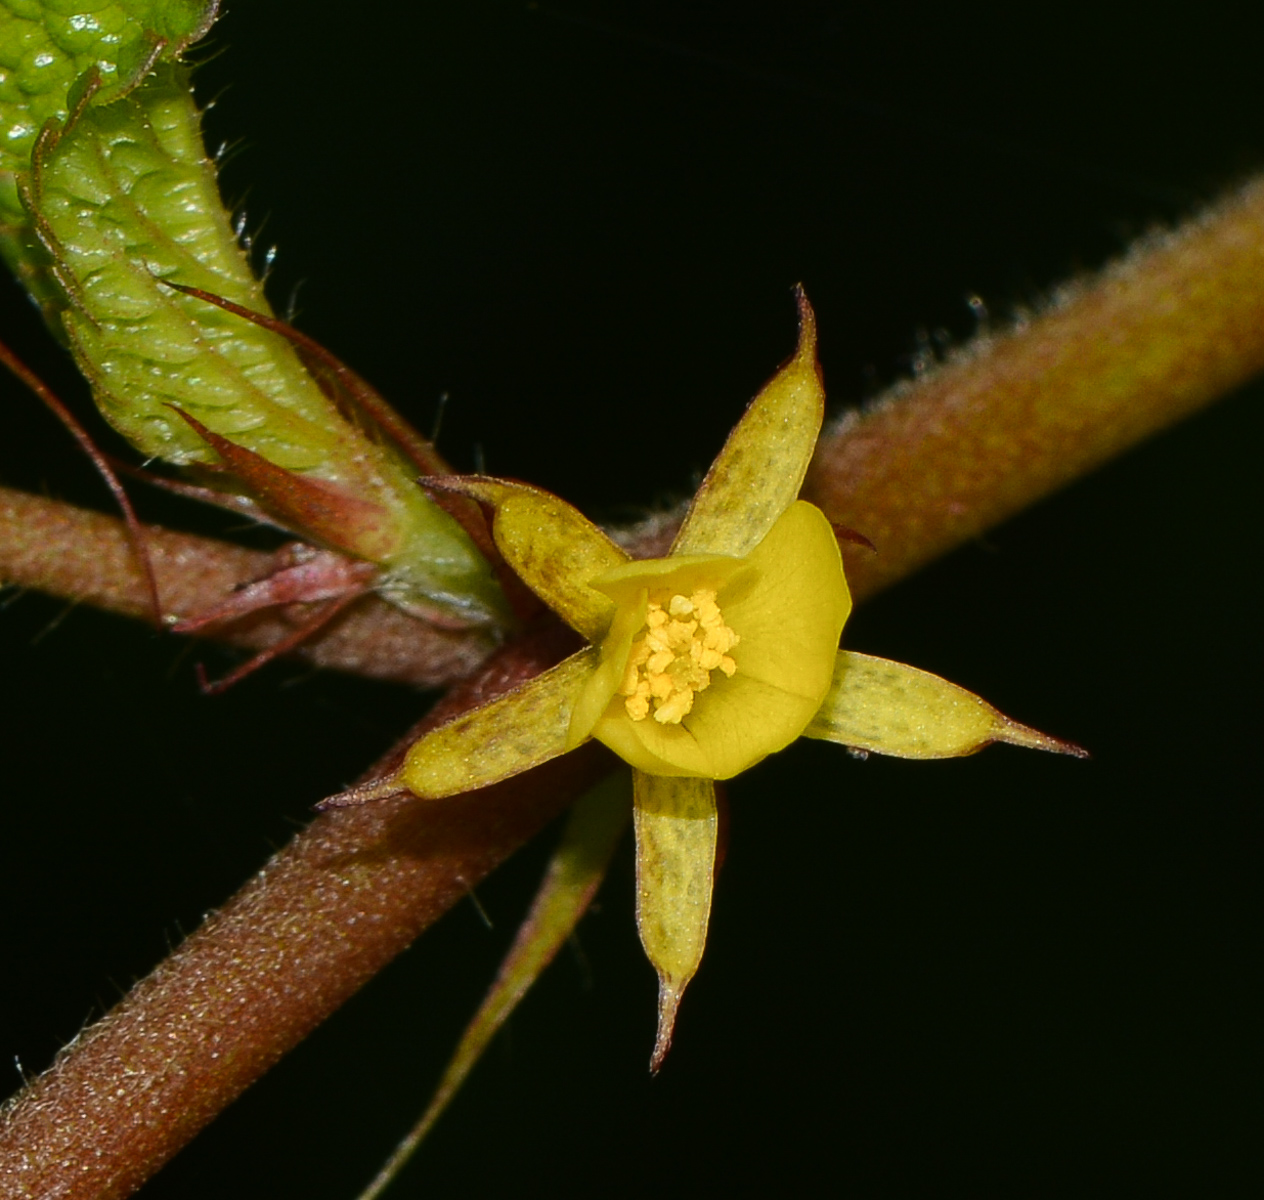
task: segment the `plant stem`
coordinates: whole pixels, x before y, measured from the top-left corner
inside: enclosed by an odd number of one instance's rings
[[[0,487],[0,582],[47,592],[128,616],[147,619],[152,616],[144,577],[119,519],[44,498]],[[386,680],[431,687],[469,676],[490,651],[491,641],[483,630],[444,630],[412,619],[397,608],[374,598],[361,602],[296,652],[316,664]],[[165,611],[187,617],[214,608],[240,583],[266,576],[275,565],[271,555],[207,538],[148,527],[150,551]],[[286,610],[270,609],[225,628],[211,626],[206,634],[252,650],[264,649],[293,632],[297,624],[287,619]]]
[[[485,792],[431,805],[397,801],[324,815],[272,860],[245,889],[13,1101],[0,1132],[0,1192],[6,1195],[94,1198],[126,1195],[220,1109],[564,804],[601,765],[600,755],[572,756]],[[1264,186],[1256,182],[1173,235],[1151,239],[1099,277],[1067,289],[1046,313],[1002,335],[982,337],[943,366],[858,417],[846,418],[821,444],[808,491],[834,520],[865,532],[881,548],[878,557],[847,551],[855,593],[865,597],[1244,381],[1264,364]],[[140,611],[140,573],[125,559],[121,532],[105,537],[108,518],[70,517],[62,506],[9,498],[0,518],[0,574],[125,611]],[[260,568],[247,552],[160,533],[159,580],[175,599],[181,587],[220,589]],[[503,651],[472,684],[458,688],[431,721],[481,702],[497,688],[541,668],[555,655],[527,642]],[[59,575],[50,533],[61,520],[81,531],[65,533],[77,559]],[[338,664],[383,674],[376,650]],[[186,584],[185,571],[214,575],[214,584]]]
[[[235,1097],[411,942],[417,935],[611,766],[605,751],[594,745],[495,788],[424,806],[407,797],[321,815],[106,1016],[64,1049],[52,1067],[15,1099],[0,1134],[0,1195],[102,1199],[129,1195]],[[425,729],[548,666],[559,655],[559,631],[553,629],[499,653],[476,680],[458,689],[375,768],[375,773],[394,768],[406,746]]]
[[[898,387],[863,416],[845,416],[821,443],[804,490],[833,520],[864,533],[880,550],[876,555],[845,546],[849,580],[861,597],[878,591],[1235,388],[1264,368],[1264,180],[1257,179],[1177,231],[1143,238],[1126,257],[1089,279],[1062,288],[1045,313],[1000,335],[981,336],[923,379]]]

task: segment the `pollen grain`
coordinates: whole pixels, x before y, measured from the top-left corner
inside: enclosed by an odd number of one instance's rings
[[[624,677],[618,690],[630,718],[638,722],[651,714],[660,724],[678,724],[693,708],[695,695],[710,686],[712,672],[717,669],[730,678],[738,667],[729,653],[740,639],[725,623],[713,589],[698,589],[688,596],[678,593],[648,604],[645,627],[633,641]]]

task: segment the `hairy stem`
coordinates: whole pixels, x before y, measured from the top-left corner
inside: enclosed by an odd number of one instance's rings
[[[1264,368],[1264,180],[1256,180],[1173,234],[1152,235],[1094,278],[1066,286],[1043,314],[1000,335],[980,337],[939,369],[895,391],[863,415],[845,417],[821,442],[804,490],[836,521],[864,533],[879,549],[877,556],[845,546],[849,579],[858,595],[869,595],[961,544],[1239,385]]]
[[[152,616],[145,577],[120,520],[44,498],[0,487],[0,582],[49,593],[125,615],[147,619]],[[400,609],[375,599],[366,599],[297,651],[315,664],[418,686],[436,686],[469,676],[492,647],[486,632],[444,630],[408,617]],[[165,612],[189,617],[216,607],[238,584],[266,576],[275,566],[271,555],[211,539],[150,527],[148,531],[151,555]],[[304,613],[289,619],[289,610],[271,609],[225,626],[209,626],[206,634],[252,650],[265,649],[293,632]]]
[[[296,1041],[577,792],[601,762],[572,756],[546,769],[474,795],[440,803],[393,802],[321,816],[180,949],[15,1100],[0,1131],[0,1189],[5,1195],[124,1196]],[[880,556],[848,555],[857,595],[866,596],[1249,378],[1264,362],[1264,184],[1256,183],[1174,235],[1154,239],[1098,278],[1073,287],[1041,316],[1000,336],[984,337],[943,367],[833,431],[821,444],[808,487],[834,520],[863,531],[880,546]],[[90,550],[58,577],[47,537],[23,534],[24,513],[52,528],[60,519],[104,530],[108,519],[73,517],[42,500],[34,508],[0,508],[0,572],[12,580],[136,612],[142,587],[118,533],[112,566]],[[218,572],[219,583],[259,568],[245,552],[202,544],[195,557],[180,557],[195,541],[161,534],[160,583],[175,590],[185,570]],[[480,702],[499,686],[539,669],[557,655],[527,644],[509,649],[448,699],[446,714]],[[339,664],[382,674],[368,650]]]
[[[0,1138],[0,1196],[108,1198],[128,1196],[235,1097],[488,873],[612,765],[607,752],[593,745],[516,780],[456,799],[423,805],[404,798],[321,815],[116,1007],[64,1049],[53,1067],[23,1092],[7,1112]],[[498,654],[477,679],[458,689],[373,770],[393,770],[407,745],[426,729],[541,670],[571,646],[552,629]]]

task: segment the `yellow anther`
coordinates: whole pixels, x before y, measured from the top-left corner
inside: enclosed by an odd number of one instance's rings
[[[668,608],[668,610],[673,617],[689,616],[694,610],[694,606],[690,599],[688,599],[682,595],[677,594],[671,598]]]
[[[691,710],[693,701],[693,692],[687,689],[675,694],[658,706],[654,714],[655,720],[661,723],[678,723]]]
[[[684,646],[689,644],[698,626],[696,621],[683,622],[678,620],[672,620],[667,627],[668,643],[674,646]]]
[[[667,671],[668,667],[675,661],[676,656],[671,649],[664,649],[651,656],[645,666],[647,674],[651,677],[659,675]]]
[[[675,725],[692,710],[695,696],[711,684],[711,672],[718,669],[730,678],[736,671],[736,661],[727,654],[739,641],[739,636],[724,623],[713,589],[699,589],[688,596],[679,593],[648,603],[644,631],[634,640],[618,693],[624,697],[625,708],[631,720],[641,721],[652,711],[656,722]]]
[[[650,707],[648,698],[638,693],[627,697],[625,701],[626,710],[633,720],[642,720],[648,715]]]

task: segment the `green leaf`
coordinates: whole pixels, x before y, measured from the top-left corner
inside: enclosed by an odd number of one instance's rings
[[[48,120],[65,121],[74,105],[73,89],[81,96],[90,77],[100,86],[92,102],[105,103],[131,90],[156,60],[173,61],[208,30],[217,13],[217,0],[0,0],[0,253],[21,276],[34,269],[29,222],[18,197],[15,176],[29,169],[37,136]]]
[[[371,421],[352,420],[317,383],[285,338],[198,298],[173,291],[164,281],[195,287],[264,314],[269,307],[222,206],[184,66],[160,61],[126,96],[101,86],[102,68],[93,59],[68,117],[51,116],[15,181],[26,225],[8,224],[20,275],[70,344],[105,417],[141,454],[179,466],[217,470],[217,483],[260,502],[281,524],[313,542],[379,565],[379,594],[417,615],[457,623],[507,623],[506,604],[489,566],[466,532],[415,485],[416,469],[391,439],[378,436]],[[260,495],[248,479],[233,476],[217,437],[297,478],[291,492],[332,496],[347,509],[315,524]],[[169,45],[184,44],[205,5],[131,5]],[[369,523],[354,516],[370,509],[378,515]],[[11,4],[9,34],[16,37]]]

